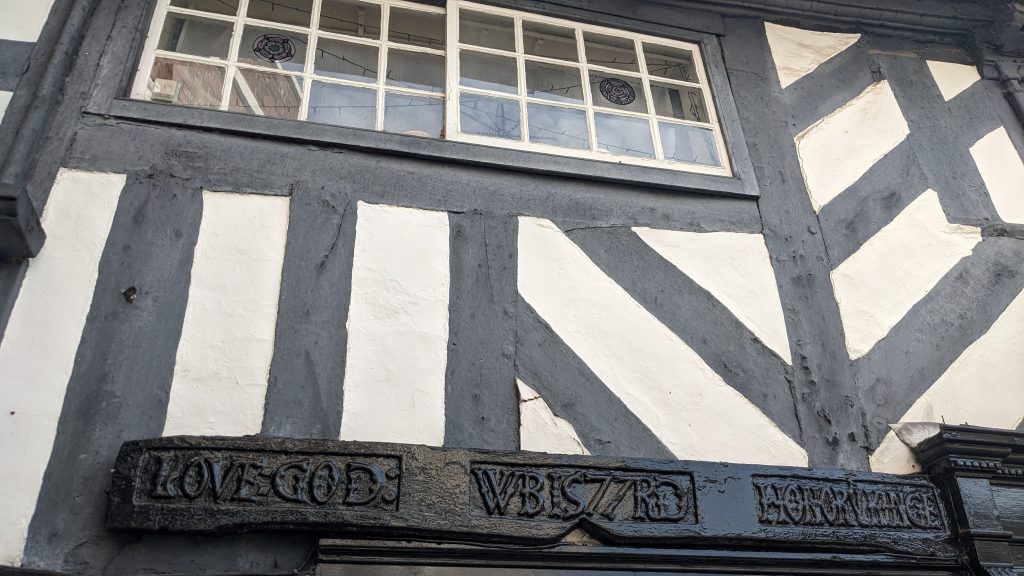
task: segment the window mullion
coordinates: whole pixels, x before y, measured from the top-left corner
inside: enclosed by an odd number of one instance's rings
[[[228,63],[220,105],[221,110],[226,110],[229,108],[230,98],[234,80],[234,76],[238,73],[235,64],[238,59],[238,55],[245,24],[245,20],[244,16],[247,12],[249,0],[240,0],[238,11],[235,18],[231,42],[227,59]]]
[[[459,7],[457,0],[448,3],[448,9],[446,13],[446,44],[445,67],[446,76],[445,97],[444,138],[451,140],[456,139],[459,127],[459,93],[458,89],[459,61],[459,23],[458,19]]]
[[[591,93],[589,79],[589,73],[582,27],[575,27],[574,32],[576,39],[579,63],[578,70],[581,76],[581,85],[586,111],[586,116],[588,127],[590,150],[594,152],[599,151],[596,129],[595,113],[593,99]]]
[[[385,95],[385,91],[389,44],[391,5],[387,0],[382,1],[381,19],[380,44],[378,59],[375,128],[380,131],[384,129]]]
[[[303,93],[300,105],[299,116],[299,120],[307,120],[308,116],[311,97],[312,83],[312,78],[315,68],[316,53],[319,38],[317,32],[319,28],[319,23],[323,0],[314,0],[311,16],[310,27],[307,44],[307,55],[303,75]]]
[[[518,91],[520,110],[521,133],[520,140],[523,142],[529,142],[529,123],[526,97],[527,91],[525,74],[524,47],[522,28],[522,16],[516,15],[513,20],[515,41],[518,85]]]

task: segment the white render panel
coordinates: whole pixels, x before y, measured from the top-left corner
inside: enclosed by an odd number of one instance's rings
[[[935,191],[927,190],[831,273],[831,278],[845,331],[847,348],[851,360],[863,356],[897,324],[912,307],[926,295],[956,263],[971,253],[981,239],[980,228],[951,224],[947,221]]]
[[[0,486],[5,486],[5,495],[0,501],[0,565],[20,566],[28,529],[55,440],[60,413],[98,278],[98,268],[126,177],[120,174],[95,173],[61,169],[40,220],[49,235],[39,254],[30,261],[0,346],[0,460],[17,464],[0,468]]]
[[[859,179],[875,164],[907,137],[909,128],[888,82],[883,80],[873,85],[845,105],[805,130],[795,138],[803,175],[814,209],[818,211]]]
[[[177,351],[173,380],[163,434],[167,436],[181,434],[238,436],[257,433],[261,430],[270,365],[273,354],[279,297],[289,218],[290,199],[286,197],[203,191],[203,214],[191,272],[191,281],[182,332]]]
[[[607,276],[550,221],[520,216],[519,243],[519,289],[522,296],[621,401],[680,459],[723,461],[802,466],[807,464],[807,453],[735,389],[730,387],[690,348]]]
[[[981,174],[992,201],[1000,218],[1007,222],[1024,224],[1024,161],[1018,153],[1004,127],[1000,127],[982,138],[969,150]]]
[[[2,121],[8,107],[14,92],[0,91],[0,121]]]
[[[574,428],[568,421],[555,415],[540,395],[521,381],[517,380],[519,395],[520,421],[520,449],[527,451],[561,454],[590,455],[590,453],[581,442]]]
[[[447,363],[450,266],[448,213],[359,202],[348,326],[347,360],[344,381],[341,438],[347,440],[381,441],[441,446],[444,440],[445,418],[445,375]]]
[[[860,38],[860,34],[846,34],[810,31],[765,22],[766,35],[781,85],[784,89],[857,42]]]
[[[964,351],[945,372],[912,406],[901,418],[900,422],[940,422],[1012,429],[1018,425],[1024,412],[1024,312],[1024,293],[1020,293],[987,332]],[[871,466],[874,471],[890,473],[904,473],[919,472],[920,468],[909,449],[890,431],[871,458]]]
[[[975,66],[939,61],[928,60],[926,63],[944,99],[948,102],[967,89],[976,82],[981,80],[980,74]]]
[[[5,13],[3,19],[0,19],[0,39],[28,42],[36,42],[47,19],[54,0],[5,0],[4,5]]]
[[[635,232],[652,248],[681,271],[710,292],[764,343],[788,363],[792,363],[789,341],[780,297],[771,261],[763,236],[759,234],[717,232],[707,233],[636,228]]]

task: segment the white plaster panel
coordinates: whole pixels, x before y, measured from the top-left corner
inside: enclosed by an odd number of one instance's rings
[[[574,428],[568,421],[555,415],[541,396],[521,381],[517,380],[519,394],[520,422],[520,449],[527,451],[561,454],[589,455],[590,454],[580,440]]]
[[[41,219],[48,236],[38,256],[30,261],[19,293],[0,344],[0,460],[13,465],[0,467],[0,486],[4,486],[4,497],[0,499],[0,565],[19,566],[28,529],[51,453],[61,410],[98,277],[98,268],[125,180],[125,175],[60,170]]]
[[[982,138],[969,150],[982,177],[999,217],[1006,222],[1017,223],[1024,223],[1024,164],[1004,127],[1000,127]]]
[[[36,42],[47,19],[54,0],[6,0],[4,3],[5,15],[0,21],[0,39],[28,42]]]
[[[860,39],[860,34],[847,34],[819,32],[778,25],[765,22],[766,35],[781,85],[784,89],[811,72],[824,63],[856,43]]]
[[[392,206],[359,203],[348,327],[346,373],[344,378],[341,438],[347,440],[384,441],[439,446],[443,444],[445,423],[445,375],[447,363],[449,290],[450,284],[448,213]]]
[[[550,221],[521,216],[519,234],[519,289],[522,296],[604,383],[678,458],[802,466],[807,464],[807,453],[743,396],[726,384],[699,356],[604,273]]]
[[[279,297],[289,218],[290,199],[285,197],[203,191],[203,214],[191,272],[191,281],[181,338],[178,345],[174,375],[164,429],[164,436],[183,434],[208,435],[246,435],[261,431],[270,364],[273,354]]]
[[[863,176],[871,167],[905,139],[909,133],[909,128],[888,82],[882,81],[873,85],[845,105],[808,128],[795,138],[803,175],[814,209],[818,211]]]
[[[900,422],[944,422],[950,424],[967,424],[986,427],[1015,429],[1024,413],[1024,305],[1024,292],[1016,297],[987,332],[964,351],[945,372],[912,406],[901,418]],[[871,466],[874,471],[893,473],[919,472],[920,468],[909,449],[894,433],[889,432],[871,458]]]
[[[13,92],[5,91],[0,91],[0,121],[2,121],[5,115],[8,106],[13,95]]]
[[[895,218],[831,273],[831,277],[844,328],[849,356],[853,359],[863,356],[896,325],[913,306],[928,293],[957,262],[971,253],[981,239],[980,228],[951,224],[947,221],[935,192],[929,189],[908,206]]]
[[[967,89],[976,82],[982,80],[978,71],[975,66],[939,61],[934,61],[928,60],[926,63],[945,101],[949,101]]]
[[[706,233],[635,228],[635,232],[652,248],[681,271],[710,292],[764,343],[788,363],[792,363],[788,335],[777,285],[769,254],[762,235],[724,232]]]

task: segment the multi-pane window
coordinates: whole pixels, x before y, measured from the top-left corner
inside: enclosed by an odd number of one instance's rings
[[[447,9],[406,0],[160,0],[133,91],[136,98],[266,116],[433,137],[579,157],[732,175],[699,46],[457,0],[449,0]]]
[[[443,9],[399,0],[161,0],[141,68],[149,72],[138,76],[134,90],[134,97],[251,114],[435,137],[442,137],[445,71],[445,19]]]

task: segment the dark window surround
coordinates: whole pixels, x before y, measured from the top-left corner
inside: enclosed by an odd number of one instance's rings
[[[735,176],[727,177],[577,158],[397,134],[185,107],[168,104],[131,100],[127,96],[156,1],[123,3],[112,38],[103,57],[92,97],[84,112],[119,119],[208,130],[429,159],[592,180],[726,196],[758,198],[759,192],[728,80],[717,36],[704,31],[689,30],[601,13],[595,13],[538,0],[484,0],[490,4],[691,42],[700,44]],[[713,18],[688,20],[688,25],[704,25],[706,30],[718,31]]]

